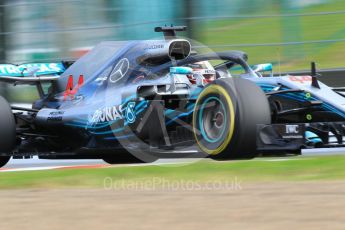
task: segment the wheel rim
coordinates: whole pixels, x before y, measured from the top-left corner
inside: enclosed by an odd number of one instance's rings
[[[223,103],[219,98],[215,97],[210,97],[205,100],[200,109],[199,118],[199,125],[201,133],[204,139],[209,142],[214,143],[220,140],[223,136],[227,123],[227,115],[225,107]]]
[[[197,100],[195,111],[193,114],[193,127],[195,139],[199,148],[209,155],[217,155],[223,152],[227,148],[228,148],[233,136],[235,127],[235,108],[229,93],[226,89],[219,85],[211,84],[202,91]],[[208,119],[203,119],[204,116],[208,116]],[[214,109],[208,109],[209,106]],[[207,111],[209,110],[214,112]]]

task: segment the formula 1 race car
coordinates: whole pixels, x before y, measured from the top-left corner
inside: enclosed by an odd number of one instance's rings
[[[43,159],[103,159],[110,164],[126,162],[151,162],[159,158],[206,156],[215,159],[231,159],[252,158],[261,153],[299,153],[302,148],[342,146],[344,133],[345,105],[343,89],[333,89],[318,81],[314,63],[311,76],[272,76],[272,64],[262,64],[252,67],[246,62],[247,56],[244,52],[235,51],[196,53],[189,40],[176,38],[176,31],[185,30],[185,27],[157,27],[155,31],[164,33],[165,40],[154,40],[119,42],[103,42],[74,63],[42,63],[19,65],[0,65],[0,81],[9,83],[36,85],[40,98],[29,109],[10,105],[4,98],[0,97],[0,166],[5,165],[11,157],[18,158],[25,158],[37,155]]]

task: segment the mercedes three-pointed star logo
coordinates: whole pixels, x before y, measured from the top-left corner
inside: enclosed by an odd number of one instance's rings
[[[127,74],[129,67],[129,60],[127,58],[123,58],[118,62],[110,75],[109,79],[111,83],[115,83],[119,81],[121,79]]]

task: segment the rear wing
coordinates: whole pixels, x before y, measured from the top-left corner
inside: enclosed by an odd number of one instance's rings
[[[17,84],[33,84],[39,82],[53,81],[58,79],[62,73],[66,70],[66,65],[62,62],[60,63],[31,63],[18,65],[8,64],[0,64],[0,82],[12,83]]]

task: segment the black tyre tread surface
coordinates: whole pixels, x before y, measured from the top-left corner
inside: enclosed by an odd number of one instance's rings
[[[234,153],[235,158],[252,158],[257,155],[256,148],[256,140],[257,136],[256,129],[257,124],[271,124],[271,113],[269,103],[266,96],[260,87],[253,82],[249,80],[239,78],[235,78],[234,81],[236,90],[238,103],[237,104],[237,114],[239,123],[237,129],[234,131],[238,133],[237,146],[235,154]]]
[[[10,106],[8,102],[2,97],[0,95],[0,154],[8,153],[12,151],[15,146],[16,140],[16,126],[15,119]]]

